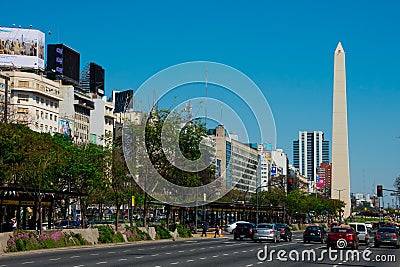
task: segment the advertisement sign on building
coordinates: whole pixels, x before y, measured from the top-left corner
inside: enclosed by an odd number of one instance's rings
[[[272,166],[271,169],[271,174],[272,176],[276,176],[277,174],[277,167],[276,166]]]
[[[47,65],[48,77],[51,79],[55,79],[58,77],[64,78],[64,81],[68,81],[69,78],[78,83],[80,74],[80,54],[76,51],[69,47],[63,44],[49,44],[47,47]]]
[[[325,179],[317,175],[316,178],[316,187],[319,188],[323,187],[325,184]]]
[[[60,133],[64,135],[64,136],[68,136],[68,137],[72,136],[72,131],[71,124],[70,120],[64,119],[60,119],[60,125],[59,130],[60,128]]]
[[[12,28],[0,27],[0,66],[4,67],[27,68],[40,69],[44,70],[44,56],[45,34],[41,31],[32,29]]]

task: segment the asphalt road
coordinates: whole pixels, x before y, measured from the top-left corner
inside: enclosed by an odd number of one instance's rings
[[[346,254],[351,250],[332,251],[330,256],[324,244],[316,243],[306,244],[302,243],[302,233],[295,233],[292,242],[282,241],[276,244],[268,243],[255,243],[250,240],[234,241],[232,235],[227,235],[222,238],[200,238],[176,241],[151,241],[136,243],[113,245],[106,245],[90,247],[79,247],[34,251],[19,253],[8,253],[0,256],[0,267],[25,266],[29,267],[44,266],[70,267],[77,266],[142,266],[146,267],[165,266],[239,266],[243,267],[258,266],[336,266],[372,266],[400,267],[400,249],[380,247],[379,248],[360,246],[359,250],[360,254],[359,259],[346,259]],[[362,252],[367,257],[363,259]],[[312,258],[314,252],[316,259]],[[280,254],[281,260],[277,259]],[[378,259],[387,261],[377,261]]]

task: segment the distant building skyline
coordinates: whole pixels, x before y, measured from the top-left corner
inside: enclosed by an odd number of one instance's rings
[[[300,173],[308,178],[309,181],[311,181],[309,191],[313,191],[313,187],[315,187],[316,175],[317,168],[319,167],[322,162],[329,162],[329,141],[324,140],[324,133],[321,131],[299,131],[298,140],[293,141],[293,166],[299,169]]]

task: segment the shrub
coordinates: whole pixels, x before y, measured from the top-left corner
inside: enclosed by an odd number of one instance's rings
[[[151,239],[148,233],[142,231],[136,226],[131,227],[127,226],[125,226],[125,230],[124,234],[126,235],[127,239],[129,242],[145,240],[149,240]]]
[[[183,226],[179,224],[175,226],[177,227],[176,228],[178,232],[179,236],[180,237],[185,238],[192,237],[192,234],[190,230],[183,227]]]
[[[98,242],[101,243],[113,243],[124,242],[124,240],[122,234],[118,232],[119,233],[115,233],[115,232],[110,226],[104,225],[96,226],[97,229],[98,227],[99,235]]]
[[[168,239],[172,238],[172,237],[169,231],[167,231],[164,227],[157,225],[156,224],[155,229],[157,234],[156,238],[159,239]]]
[[[58,231],[46,232],[38,235],[34,232],[30,231],[15,231],[12,237],[8,240],[6,252],[12,252],[34,250],[38,249],[53,248],[69,246],[82,245],[89,244],[86,240],[82,238],[81,234],[68,233],[64,233],[60,230],[56,230]]]

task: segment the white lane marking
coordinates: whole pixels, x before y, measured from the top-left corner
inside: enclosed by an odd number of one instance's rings
[[[94,256],[98,256],[100,254],[94,253],[90,254],[90,255]]]
[[[204,248],[199,248],[202,250],[206,249],[203,247]]]
[[[55,258],[51,259],[48,260],[52,261],[56,261],[62,259],[60,258]]]
[[[193,262],[195,260],[190,259],[185,262]]]
[[[185,243],[197,243],[199,241],[185,241]]]
[[[72,259],[73,258],[79,258],[81,256],[76,255],[74,256],[69,257]]]
[[[249,251],[254,251],[254,249],[250,249]]]
[[[219,255],[213,255],[215,256],[211,256],[215,258],[219,257]]]
[[[233,254],[238,254],[240,252],[233,252]]]
[[[174,262],[172,263],[169,264],[175,265],[179,264],[179,262]]]
[[[168,246],[163,246],[160,248],[166,248]]]
[[[215,247],[213,246],[208,247],[211,249]]]
[[[105,264],[107,264],[107,262],[100,262],[96,263],[96,265]]]
[[[246,267],[250,267],[254,265],[252,264],[248,264],[250,265],[246,265]]]
[[[86,265],[81,265],[83,264],[79,265],[72,266],[75,267],[82,267]]]
[[[29,261],[31,262],[26,262],[20,263],[24,265],[27,264],[31,264],[35,262],[33,261]]]
[[[243,250],[245,251],[242,251],[242,253],[247,253],[247,250]]]
[[[205,260],[207,258],[205,257],[202,257],[198,259],[202,260]]]
[[[143,251],[145,249],[141,248],[137,250]]]
[[[117,261],[127,261],[127,259],[123,258],[122,258]]]
[[[197,249],[191,249],[188,251],[195,251]]]
[[[168,255],[173,254],[171,252],[167,252],[164,254]]]
[[[128,249],[126,250],[122,251],[124,252],[130,252],[132,250]]]
[[[153,250],[157,248],[153,247],[151,248],[149,248]]]
[[[178,252],[178,253],[182,253],[186,251],[181,251],[183,250],[179,251]]]
[[[153,257],[160,255],[158,254],[152,254],[154,255],[150,255]]]
[[[228,256],[229,254],[224,253],[223,256]]]
[[[143,256],[136,256],[136,258],[141,259],[139,258],[143,258]]]
[[[111,251],[107,253],[111,254],[115,254],[117,252]]]

